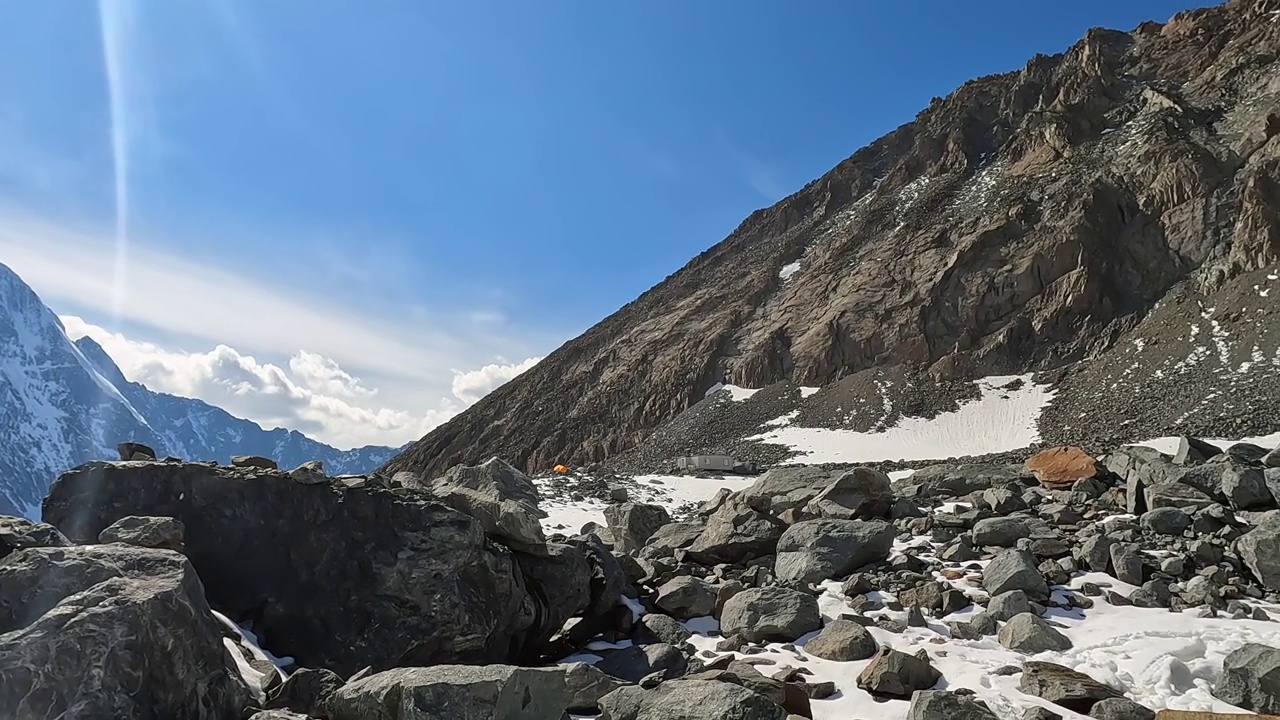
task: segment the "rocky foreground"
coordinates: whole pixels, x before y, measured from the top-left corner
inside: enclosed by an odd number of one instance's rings
[[[739,492],[723,491],[677,523],[663,506],[626,500],[634,481],[575,474],[540,484],[607,500],[604,525],[590,524],[572,537],[546,533],[537,483],[498,459],[426,479],[411,474],[329,477],[316,462],[285,472],[265,458],[238,457],[232,466],[155,460],[144,446],[122,445],[122,462],[84,464],[58,478],[43,506],[46,524],[0,517],[0,715],[7,718],[394,719],[562,719],[572,715],[621,720],[783,720],[796,717],[905,717],[911,720],[994,720],[1155,717],[1122,682],[1067,666],[1077,626],[1107,612],[1164,613],[1171,622],[1202,622],[1209,638],[1227,621],[1272,626],[1267,609],[1280,596],[1280,451],[1240,443],[1227,449],[1185,437],[1175,457],[1142,447],[1121,447],[1099,461],[1074,448],[1051,449],[1020,464],[938,464],[894,481],[876,469],[775,468]],[[1184,688],[1224,707],[1280,713],[1280,648],[1233,640],[1220,665],[1193,673]],[[972,673],[957,659],[966,648],[1024,660]],[[877,703],[869,713],[848,714],[855,695]],[[1280,646],[1280,627],[1251,635]]]

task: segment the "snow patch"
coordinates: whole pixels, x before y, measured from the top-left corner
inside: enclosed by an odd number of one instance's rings
[[[800,454],[790,462],[807,464],[872,462],[888,460],[922,460],[998,453],[1025,447],[1039,441],[1037,423],[1041,413],[1054,394],[1048,386],[1034,383],[1030,375],[1018,376],[992,376],[978,381],[982,397],[964,403],[954,412],[943,413],[932,419],[906,418],[880,432],[868,432],[784,426],[747,439],[785,446]],[[1014,380],[1022,380],[1022,386],[1015,391],[1006,388]]]
[[[800,270],[801,262],[798,260],[783,266],[779,271],[779,277],[784,283],[788,281]]]
[[[821,391],[821,387],[808,387],[801,386],[799,389],[802,398],[807,398]]]

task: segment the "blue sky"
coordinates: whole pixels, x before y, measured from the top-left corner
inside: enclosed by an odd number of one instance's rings
[[[288,363],[304,351],[335,362],[373,395],[361,395],[358,409],[399,413],[384,426],[356,415],[341,421],[252,408],[258,421],[298,425],[338,444],[408,440],[511,372],[502,369],[545,354],[631,299],[719,240],[754,209],[770,205],[971,77],[1020,68],[1035,52],[1062,52],[1091,26],[1130,27],[1203,3],[1125,0],[870,3],[820,0],[801,4],[750,0],[683,2],[320,0],[104,0],[0,4],[0,93],[0,261],[12,265],[57,310],[112,338],[127,375],[227,404],[263,389],[216,377],[187,382],[165,357],[208,356],[219,344],[257,364],[249,374],[282,370],[295,395],[313,390]],[[468,392],[457,393],[457,378],[486,368]],[[122,207],[128,251],[119,253],[117,214]],[[314,393],[298,400],[309,406],[335,398]]]

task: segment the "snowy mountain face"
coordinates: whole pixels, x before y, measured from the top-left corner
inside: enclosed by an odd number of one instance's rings
[[[89,337],[72,342],[55,315],[16,274],[0,263],[0,513],[39,518],[39,505],[54,477],[88,460],[116,458],[116,444],[123,441],[142,442],[162,455],[227,462],[233,454],[250,454],[273,458],[283,467],[291,467],[308,460],[321,460],[330,474],[356,474],[371,471],[393,457],[397,449],[374,446],[342,451],[285,428],[268,430],[202,401],[155,392],[126,379],[105,351]]]

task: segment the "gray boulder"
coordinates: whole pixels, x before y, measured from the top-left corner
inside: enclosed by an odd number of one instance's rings
[[[279,685],[268,692],[265,707],[270,710],[287,710],[307,716],[320,716],[323,712],[323,703],[327,698],[344,685],[344,680],[334,672],[324,669],[301,668],[294,672]]]
[[[644,547],[639,551],[639,556],[646,559],[654,559],[674,556],[676,550],[684,549],[690,546],[703,532],[703,525],[699,523],[668,523],[658,528],[646,541]]]
[[[749,487],[739,492],[736,498],[747,506],[777,517],[787,510],[800,510],[845,473],[825,469],[815,466],[789,466],[771,469],[762,475]]]
[[[858,623],[842,618],[838,618],[825,626],[818,634],[805,643],[804,648],[805,652],[823,659],[837,661],[852,661],[868,659],[877,651],[878,645],[867,629]]]
[[[839,577],[868,564],[885,560],[888,556],[895,534],[893,527],[882,521],[822,519],[795,523],[783,533],[777,543],[774,572],[779,581],[785,584],[801,584]]]
[[[528,668],[503,665],[472,666],[458,665],[437,665],[429,667],[405,667],[374,674],[346,685],[329,696],[323,704],[330,720],[445,720],[561,720],[571,702],[563,668]]]
[[[703,579],[690,576],[678,576],[658,588],[655,605],[677,619],[685,619],[712,615],[715,611],[717,596],[717,588]]]
[[[1021,717],[1021,720],[1064,720],[1061,714],[1054,712],[1043,706],[1034,706],[1027,709]]]
[[[184,540],[185,528],[181,522],[171,517],[137,516],[127,516],[111,524],[100,533],[98,539],[102,543],[121,543],[143,547],[173,550],[179,552],[184,551]]]
[[[457,465],[447,470],[443,476],[432,481],[431,493],[447,505],[477,520],[489,536],[514,548],[537,553],[546,542],[540,520],[548,515],[540,509],[537,490],[531,479],[496,456],[480,466]]]
[[[939,497],[957,497],[984,490],[994,486],[1025,485],[1035,479],[1021,463],[1001,464],[963,464],[945,463],[918,469],[910,476],[892,484],[895,494],[904,497],[926,498]]]
[[[629,555],[640,551],[659,529],[671,522],[671,517],[665,507],[642,502],[622,502],[604,508],[604,520],[609,526],[609,533],[613,533],[613,549]]]
[[[1140,548],[1136,544],[1128,543],[1115,543],[1110,546],[1111,562],[1114,576],[1123,582],[1134,585],[1141,585],[1143,581],[1143,562],[1139,552]]]
[[[820,629],[822,622],[816,598],[796,590],[775,586],[743,590],[724,603],[720,621],[721,631],[725,636],[740,635],[752,642],[771,641],[792,641],[807,633]]]
[[[838,476],[808,502],[804,509],[805,516],[841,519],[869,519],[885,517],[895,501],[888,476],[873,468],[855,468]]]
[[[1259,462],[1266,468],[1280,468],[1280,447],[1266,454]]]
[[[240,717],[250,700],[249,690],[236,670],[222,640],[222,627],[206,602],[200,580],[186,558],[174,552],[120,545],[30,548],[19,550],[0,560],[0,718],[191,718],[195,720],[226,720]]]
[[[1192,508],[1199,509],[1215,506],[1219,504],[1217,500],[1195,487],[1179,483],[1170,483],[1162,485],[1155,485],[1144,488],[1145,507],[1151,509],[1164,507],[1177,508]]]
[[[1264,510],[1276,507],[1276,503],[1267,484],[1263,469],[1240,463],[1233,462],[1222,471],[1222,492],[1226,497],[1231,508],[1237,510]]]
[[[1238,538],[1236,542],[1236,551],[1240,558],[1258,581],[1271,590],[1280,590],[1280,520],[1273,520],[1258,525]]]
[[[1167,483],[1171,474],[1178,470],[1169,457],[1151,448],[1140,446],[1124,446],[1108,454],[1105,460],[1105,465],[1108,470],[1118,476],[1125,482],[1127,509],[1128,513],[1139,514],[1147,509],[1144,492],[1146,488]]]
[[[731,682],[692,679],[666,682],[648,691],[634,686],[621,688],[601,699],[602,718],[614,720],[787,720],[788,713],[779,705],[757,693]]]
[[[627,647],[621,649],[598,651],[601,658],[595,667],[607,675],[629,682],[637,683],[653,673],[660,673],[664,679],[673,679],[684,675],[688,667],[688,659],[677,647],[664,643],[657,643],[648,645]]]
[[[902,699],[910,698],[916,691],[931,689],[943,677],[927,660],[882,646],[858,676],[856,683],[859,688],[875,696]]]
[[[985,704],[971,693],[955,691],[929,690],[915,691],[912,697],[906,720],[1000,720]]]
[[[1089,717],[1098,720],[1152,720],[1156,719],[1156,713],[1148,708],[1123,697],[1104,699],[1095,704],[1089,713]]]
[[[994,596],[1014,590],[1021,590],[1028,596],[1034,599],[1043,599],[1049,596],[1048,586],[1040,572],[1035,558],[1030,552],[1012,548],[1001,551],[986,567],[983,574],[983,587],[990,595]]]
[[[995,512],[1001,515],[1005,515],[1028,508],[1020,493],[1008,487],[991,487],[982,492],[982,500]]]
[[[1050,625],[1036,614],[1029,612],[1012,617],[999,631],[998,640],[1003,647],[1026,654],[1032,654],[1048,651],[1060,651],[1069,649],[1073,646],[1068,638]]]
[[[1280,714],[1280,649],[1254,643],[1249,643],[1233,651],[1224,660],[1222,673],[1213,687],[1213,695],[1226,702],[1244,709],[1263,714]]]
[[[756,557],[774,554],[779,539],[788,527],[776,518],[749,507],[742,498],[730,497],[721,507],[708,517],[705,529],[686,551],[686,556],[689,560],[706,565],[722,563],[737,564]]]
[[[1031,604],[1023,590],[1011,590],[1000,594],[992,596],[987,607],[987,612],[998,621],[1007,621],[1017,615],[1033,611]]]
[[[155,460],[157,456],[155,451],[150,447],[141,443],[129,442],[124,442],[117,445],[118,458],[122,461],[151,461]]]
[[[1030,528],[1022,518],[1012,517],[995,517],[978,520],[974,525],[971,534],[972,543],[976,546],[981,547],[986,546],[1011,547],[1015,545],[1019,539],[1026,538],[1030,535]]]
[[[67,538],[52,525],[34,522],[24,518],[0,515],[0,560],[17,550],[35,547],[62,547],[70,544]]]
[[[1071,711],[1086,714],[1100,701],[1124,696],[1121,692],[1085,674],[1057,664],[1048,662],[1029,661],[1024,664],[1018,689],[1027,694],[1039,697]]]
[[[1113,541],[1103,535],[1094,535],[1086,539],[1078,545],[1078,549],[1072,553],[1075,559],[1089,569],[1098,572],[1108,572],[1110,565],[1110,548]]]
[[[661,643],[679,646],[686,642],[693,634],[681,624],[669,616],[658,613],[648,613],[636,621],[633,635],[636,643],[642,645]]]
[[[628,683],[607,674],[589,664],[577,662],[568,664],[563,666],[565,682],[568,694],[568,703],[567,710],[572,713],[585,714],[596,714],[599,710],[599,703],[602,698],[620,687],[625,687]]]
[[[1191,526],[1191,517],[1180,509],[1172,507],[1157,507],[1142,514],[1139,519],[1142,527],[1157,534],[1174,536],[1180,535]]]

